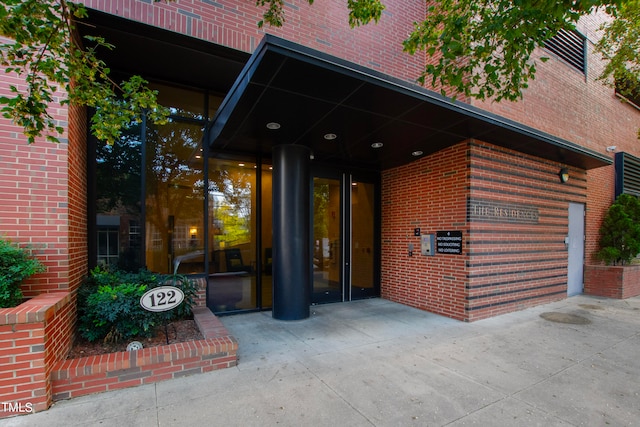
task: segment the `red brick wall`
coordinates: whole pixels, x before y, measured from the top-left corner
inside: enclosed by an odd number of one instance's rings
[[[596,258],[596,254],[599,249],[599,229],[607,210],[614,200],[615,184],[615,171],[613,166],[590,170],[587,173],[587,200],[585,234],[586,238],[585,243],[585,250],[586,254],[585,261],[586,264],[601,262]],[[590,293],[585,286],[585,293]]]
[[[286,22],[283,28],[257,27],[258,21],[262,19],[263,9],[256,6],[253,0],[217,0],[213,3],[199,0],[180,0],[173,2],[151,2],[140,0],[87,0],[83,2],[88,7],[199,38],[221,45],[252,53],[266,32],[342,58],[399,78],[411,81],[416,81],[424,62],[424,55],[412,56],[402,51],[402,42],[411,30],[413,22],[423,18],[426,10],[425,2],[418,0],[384,0],[386,8],[379,23],[352,29],[348,26],[347,1],[330,1],[316,2],[310,6],[307,0],[292,0],[285,3]]]
[[[50,377],[53,366],[59,361],[64,359],[69,349],[72,329],[71,317],[75,308],[69,292],[60,292],[40,295],[15,308],[0,309],[0,403],[14,406],[0,407],[0,417],[43,410],[48,408],[52,401],[52,387]]]
[[[69,145],[66,134],[61,135],[61,144],[56,144],[40,139],[34,144],[28,145],[21,129],[3,117],[0,117],[0,234],[13,241],[34,247],[38,257],[47,266],[47,271],[37,275],[25,282],[23,289],[26,297],[32,297],[40,293],[67,289],[69,282],[69,246],[68,239],[70,204],[68,191],[69,177]],[[0,87],[0,95],[10,96],[8,86],[12,84],[21,87],[22,81],[0,69],[2,80]],[[67,107],[53,105],[50,112],[54,118],[64,125],[67,120]],[[84,167],[81,163],[78,168]]]
[[[566,297],[567,288],[567,253],[563,239],[568,235],[568,202],[586,203],[586,172],[571,168],[569,183],[561,184],[557,175],[561,165],[476,141],[468,141],[443,150],[407,165],[384,172],[382,178],[382,274],[381,293],[384,298],[458,319],[471,321]],[[420,239],[413,236],[413,229],[420,227],[422,234],[434,234],[438,231],[463,231],[463,254],[420,256]],[[528,218],[535,212],[535,220],[517,220],[473,213],[474,206],[487,206],[509,208]],[[414,257],[408,256],[408,244],[414,244]]]
[[[382,172],[381,296],[387,299],[461,320],[465,319],[465,304],[467,268],[466,263],[468,228],[466,217],[466,194],[469,183],[469,147],[467,143],[461,143],[406,165]],[[449,255],[421,256],[420,251],[420,238],[413,235],[414,228],[420,228],[422,234],[433,234],[437,231],[460,230],[464,233],[463,255]],[[414,244],[414,256],[408,257],[408,244]]]
[[[87,124],[86,109],[71,105],[69,113],[69,121],[68,132],[69,138],[68,149],[68,243],[69,251],[68,270],[68,288],[73,291],[77,289],[83,279],[87,274],[88,264],[87,229]]]
[[[611,266],[599,265],[587,265],[585,271],[585,292],[591,295],[621,299],[633,297],[640,295],[640,265]]]
[[[70,292],[57,292],[38,295],[16,308],[0,309],[0,403],[0,418],[45,410],[56,400],[148,383],[235,366],[237,362],[237,341],[229,335],[225,327],[206,307],[194,308],[194,318],[203,336],[203,340],[144,349],[133,353],[125,352],[67,360],[73,333],[73,317],[75,313],[75,305]]]
[[[540,49],[534,57],[545,56],[551,58],[545,63],[538,61],[536,78],[525,91],[523,99],[515,103],[505,102],[497,103],[473,101],[472,103],[482,108],[552,134],[614,158],[605,149],[609,146],[617,146],[617,152],[626,152],[640,157],[640,146],[637,133],[640,126],[640,111],[631,105],[620,102],[613,88],[604,85],[596,79],[601,73],[604,64],[594,49],[598,34],[597,30],[602,22],[602,15],[594,15],[582,19],[577,29],[588,38],[587,75],[578,71],[550,52]],[[597,249],[598,231],[604,211],[614,199],[614,166],[609,166],[588,171],[586,240],[587,262],[594,262],[594,253]]]
[[[568,233],[568,202],[586,203],[586,173],[582,170],[570,168],[570,180],[566,183],[560,183],[558,173],[562,165],[479,142],[471,142],[471,160],[469,203],[470,231],[469,239],[467,317],[470,321],[520,309],[530,306],[564,298],[567,292],[567,268],[568,256],[564,241]],[[496,216],[494,212],[473,214],[473,208],[481,206],[503,207],[512,211]]]
[[[223,324],[206,307],[194,308],[194,319],[203,335],[203,340],[172,344],[158,347],[147,348],[133,352],[121,352],[61,361],[54,366],[51,374],[54,401],[107,391],[153,383],[179,377],[236,366],[238,342],[229,334]]]

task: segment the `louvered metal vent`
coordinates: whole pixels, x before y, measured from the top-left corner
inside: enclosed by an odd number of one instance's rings
[[[638,196],[640,197],[640,158],[636,157],[624,152],[616,153],[615,158],[616,184],[615,193],[616,197],[623,193]]]
[[[560,30],[555,36],[545,42],[545,48],[555,54],[581,72],[586,74],[586,38],[574,30],[568,31],[564,30]]]

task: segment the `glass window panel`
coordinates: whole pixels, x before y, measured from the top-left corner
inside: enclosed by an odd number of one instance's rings
[[[209,102],[208,106],[209,108],[208,115],[209,113],[209,118],[213,118],[216,112],[221,104],[223,100],[223,97],[218,95],[210,95],[209,98]]]
[[[161,126],[147,126],[146,159],[146,265],[149,270],[167,274],[176,271],[182,274],[199,273],[204,272],[204,224],[203,197],[204,191],[203,166],[200,150],[202,131],[202,125],[171,120],[168,124]]]
[[[178,87],[165,85],[157,83],[149,83],[150,88],[158,91],[158,102],[162,105],[169,108],[172,115],[204,120],[205,95],[201,92]]]
[[[341,275],[342,271],[341,224],[341,183],[339,179],[334,179],[314,177],[313,184],[313,291],[312,302],[334,302],[342,300],[342,282]]]
[[[362,182],[353,182],[351,191],[352,209],[352,252],[351,275],[352,295],[354,297],[360,296],[363,292],[368,290],[369,294],[374,291],[374,230],[375,188],[374,184]]]
[[[141,140],[140,136],[141,128],[140,124],[132,123],[123,133],[120,139],[111,145],[98,141],[96,148],[96,224],[98,232],[98,253],[97,259],[99,263],[107,263],[128,271],[136,271],[144,265],[142,258],[140,243],[132,243],[130,239],[124,237],[119,247],[118,236],[128,236],[130,223],[140,223],[141,219]],[[109,230],[116,230],[112,234]]]
[[[273,261],[272,256],[273,241],[272,226],[272,169],[271,165],[263,165],[262,170],[262,244],[262,279],[261,283],[262,291],[262,304],[261,308],[268,308],[272,306],[272,265]]]
[[[258,269],[256,263],[256,165],[249,162],[209,159],[209,216],[210,220],[209,245],[211,251],[208,302],[209,307],[216,312],[256,308],[257,304],[256,297],[256,273]]]

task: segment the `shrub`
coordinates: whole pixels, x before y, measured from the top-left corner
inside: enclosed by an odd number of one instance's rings
[[[640,201],[637,197],[625,194],[621,194],[610,207],[607,212],[600,230],[600,249],[597,255],[602,260],[608,265],[622,265],[627,264],[640,253]]]
[[[0,238],[0,308],[14,307],[20,304],[23,299],[23,294],[20,286],[23,280],[37,273],[44,271],[46,269],[39,260],[32,257],[27,248],[21,248],[17,245],[4,239]]]
[[[147,270],[141,270],[137,273],[131,273],[98,267],[91,271],[90,276],[81,287],[78,296],[79,333],[89,341],[101,339],[107,342],[116,342],[122,339],[153,336],[157,326],[163,322],[179,318],[184,318],[191,314],[191,310],[197,290],[193,282],[182,276],[169,276],[153,274]],[[164,285],[171,285],[181,288],[185,295],[185,299],[179,306],[168,312],[155,313],[144,310],[140,305],[140,300],[146,291],[155,287]]]

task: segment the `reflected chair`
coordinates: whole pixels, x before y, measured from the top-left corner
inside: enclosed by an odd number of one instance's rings
[[[252,267],[243,263],[242,257],[240,249],[236,248],[230,249],[225,249],[225,260],[226,264],[227,272],[245,272],[252,273]]]

